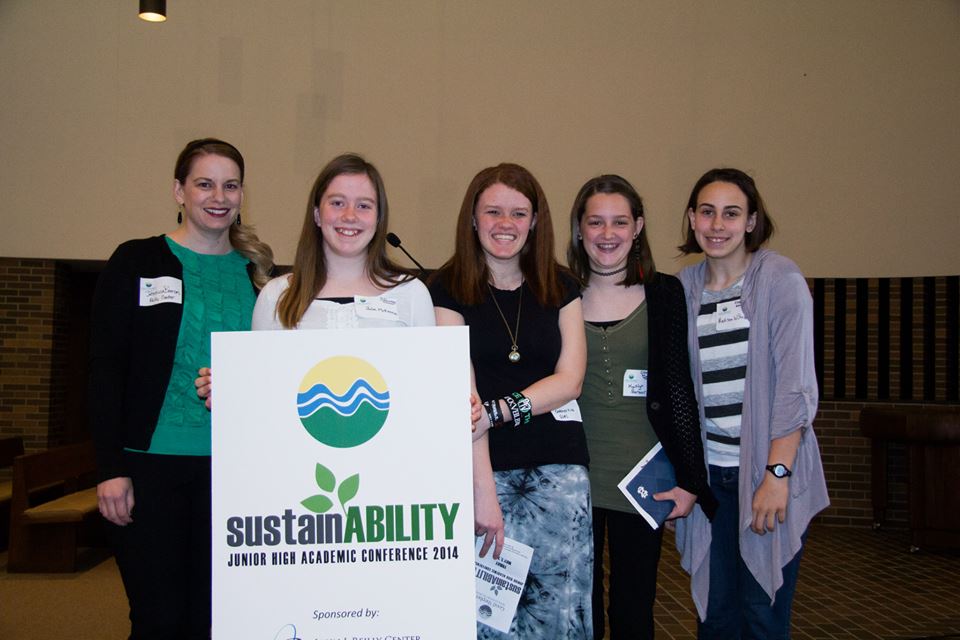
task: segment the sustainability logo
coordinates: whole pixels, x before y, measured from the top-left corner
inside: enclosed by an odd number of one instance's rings
[[[307,432],[319,442],[337,448],[349,448],[358,446],[372,439],[384,425],[390,410],[390,394],[385,381],[379,372],[365,360],[350,356],[336,356],[321,361],[306,373],[301,382],[297,396],[297,407],[300,420]]]
[[[316,461],[312,466],[315,489],[299,501],[299,507],[280,505],[270,513],[232,514],[225,518],[226,544],[239,550],[229,555],[227,567],[263,566],[268,564],[267,549],[271,549],[269,563],[274,565],[361,562],[459,559],[459,547],[452,542],[460,503],[390,501],[372,504],[357,498],[361,488],[361,473],[352,471],[342,472]],[[303,427],[318,442],[340,449],[355,447],[371,440],[383,427],[389,414],[391,397],[382,375],[368,361],[352,356],[335,356],[316,363],[303,377],[297,393],[298,417]],[[388,546],[394,543],[424,543],[413,546]],[[348,545],[366,545],[358,549]]]

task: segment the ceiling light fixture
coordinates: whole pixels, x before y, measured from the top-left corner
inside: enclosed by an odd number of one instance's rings
[[[152,22],[164,22],[166,19],[166,0],[139,0],[139,18],[145,21]]]

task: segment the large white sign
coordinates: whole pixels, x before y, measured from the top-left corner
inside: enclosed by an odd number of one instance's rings
[[[476,637],[474,575],[468,335],[466,327],[216,333],[212,337],[213,393],[213,634],[216,639],[313,640],[456,640]]]

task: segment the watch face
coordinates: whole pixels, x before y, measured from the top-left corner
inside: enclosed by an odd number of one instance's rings
[[[775,477],[780,478],[787,477],[789,474],[789,472],[785,465],[781,464],[776,464],[768,467]]]

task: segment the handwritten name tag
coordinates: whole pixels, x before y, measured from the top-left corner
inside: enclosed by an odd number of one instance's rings
[[[749,320],[745,317],[740,300],[737,300],[719,303],[717,307],[715,326],[716,331],[728,331],[736,329],[749,328],[750,324]]]
[[[139,305],[143,307],[152,306],[164,303],[169,303],[182,304],[182,281],[177,278],[169,276],[154,278],[140,278],[139,293]]]
[[[647,382],[648,370],[628,369],[624,371],[623,386],[623,397],[647,397]]]
[[[391,320],[399,320],[398,304],[396,297],[384,295],[379,296],[355,296],[354,300],[355,304],[355,311],[358,317]]]
[[[582,418],[579,406],[576,400],[571,400],[571,401],[562,406],[551,411],[552,414],[557,421],[571,421],[582,422]]]

